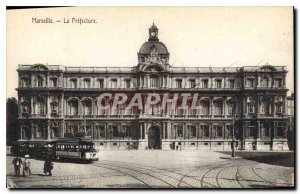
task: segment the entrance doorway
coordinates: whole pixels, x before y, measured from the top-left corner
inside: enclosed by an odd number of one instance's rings
[[[151,126],[153,127],[150,127],[148,134],[148,148],[151,149],[161,149],[161,136],[159,127],[155,126]]]

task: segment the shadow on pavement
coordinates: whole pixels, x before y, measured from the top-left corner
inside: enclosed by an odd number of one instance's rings
[[[265,152],[245,151],[236,151],[235,154],[235,156],[244,158],[244,159],[256,161],[262,163],[270,164],[273,165],[277,165],[287,167],[294,167],[294,152],[271,152],[273,151]],[[225,154],[227,155],[231,155],[231,151],[219,151],[217,152]]]

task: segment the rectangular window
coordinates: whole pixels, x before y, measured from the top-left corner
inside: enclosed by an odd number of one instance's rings
[[[176,88],[182,88],[182,80],[181,79],[177,79],[176,82]]]
[[[105,127],[103,126],[98,126],[99,128],[99,136],[101,137],[105,137]]]
[[[21,87],[28,87],[30,82],[29,83],[29,79],[27,78],[22,78],[21,81]]]
[[[50,86],[53,87],[57,87],[57,78],[50,78]]]
[[[275,80],[275,87],[280,88],[282,87],[282,79],[278,79],[280,78],[276,79]]]
[[[196,86],[196,81],[194,79],[190,79],[192,80],[189,80],[189,87],[191,88],[195,88]]]
[[[151,76],[150,79],[150,87],[159,87],[159,80],[157,76]]]
[[[254,78],[248,78],[247,81],[247,86],[252,88],[253,86],[254,88]]]
[[[125,80],[125,88],[131,88],[131,81],[132,80],[129,79]]]
[[[91,86],[91,80],[89,79],[84,79],[84,88],[90,88]]]
[[[113,88],[117,88],[117,79],[112,79],[111,82],[111,87]]]
[[[73,88],[77,88],[77,79],[71,79],[70,82],[70,87]]]
[[[36,137],[39,138],[43,137],[43,130],[44,130],[42,125],[37,125],[35,126],[36,130]]]
[[[263,77],[261,82],[261,86],[264,87],[269,87],[269,78],[267,77]]]
[[[204,79],[203,78],[202,83],[203,88],[208,88],[208,79]]]
[[[222,89],[222,80],[221,79],[217,79],[215,80],[216,86],[216,88],[220,89],[221,87]]]
[[[233,80],[229,80],[229,88],[233,89],[234,87],[235,89],[235,80],[231,79]]]
[[[104,80],[102,79],[98,79],[98,88],[104,88]]]

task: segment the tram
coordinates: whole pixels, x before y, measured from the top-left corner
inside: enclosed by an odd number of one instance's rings
[[[59,160],[68,159],[74,159],[78,161],[98,161],[99,159],[97,151],[96,151],[94,143],[89,139],[79,138],[75,138],[77,139],[60,139],[56,141],[54,147],[55,145],[54,151],[55,149],[55,158]]]
[[[34,158],[39,158],[43,159],[47,157],[50,157],[57,160],[65,160],[82,161],[86,162],[93,161],[98,161],[99,159],[98,153],[92,140],[87,138],[63,138],[55,141],[47,142],[18,142],[14,144],[11,148],[11,153],[14,155],[23,157],[27,154]]]

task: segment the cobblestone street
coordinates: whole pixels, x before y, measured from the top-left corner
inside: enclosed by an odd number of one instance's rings
[[[15,177],[12,164],[13,156],[7,156],[7,181],[8,187],[21,188],[258,188],[281,187],[290,187],[294,186],[294,168],[276,165],[267,164],[241,158],[233,159],[229,159],[228,155],[221,153],[210,151],[149,151],[100,151],[100,161],[87,164],[54,162],[53,176],[50,177],[43,174],[43,161],[39,160],[31,159],[31,165],[32,175],[29,177]]]

